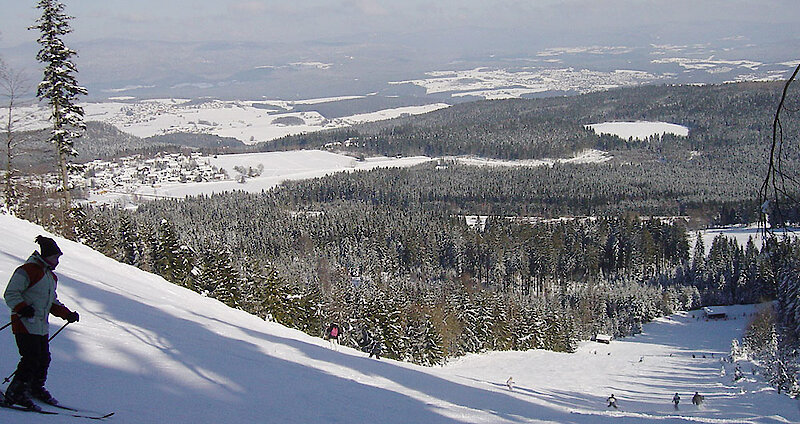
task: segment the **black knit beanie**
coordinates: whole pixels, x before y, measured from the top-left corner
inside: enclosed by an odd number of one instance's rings
[[[40,248],[40,256],[44,258],[54,255],[62,255],[62,252],[54,240],[44,236],[40,235],[36,237],[35,242],[39,244]]]

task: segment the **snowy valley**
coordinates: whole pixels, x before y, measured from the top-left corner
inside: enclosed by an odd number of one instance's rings
[[[795,0],[728,5],[658,0],[503,2],[486,1],[396,2],[385,0],[284,2],[195,0],[191,2],[70,2],[7,2],[0,17],[0,172],[0,288],[0,358],[1,424],[66,423],[92,419],[115,423],[570,424],[632,423],[763,424],[800,423],[800,186],[798,58],[800,3]]]
[[[629,423],[788,423],[800,421],[797,402],[767,386],[746,359],[738,362],[745,374],[743,379],[733,382],[735,364],[727,361],[732,339],[740,338],[756,306],[729,306],[729,320],[704,320],[698,311],[682,312],[645,325],[643,334],[602,344],[586,341],[572,354],[536,350],[468,355],[440,367],[421,367],[391,360],[366,358],[366,354],[343,346],[333,350],[328,342],[227,307],[221,303],[169,283],[159,277],[113,261],[80,244],[56,237],[65,254],[58,270],[60,300],[81,313],[81,321],[68,326],[51,344],[53,358],[48,387],[63,403],[100,412],[117,412],[108,422],[123,423],[169,422],[182,423],[240,422],[245,423],[554,423],[604,423],[612,420]],[[3,214],[0,223],[5,235],[0,243],[0,280],[8,280],[13,269],[34,250],[33,236],[47,233],[45,229]],[[80,420],[51,418],[25,412],[0,409],[0,421],[17,423],[76,422]],[[18,357],[9,331],[0,333],[0,360],[9,374]],[[689,402],[694,391],[706,396],[701,408]],[[614,393],[620,409],[608,408],[604,400]],[[675,392],[683,398],[677,410],[670,402]],[[62,323],[53,317],[53,333]],[[0,314],[7,316],[7,307],[2,305]],[[512,390],[505,383],[512,376]]]

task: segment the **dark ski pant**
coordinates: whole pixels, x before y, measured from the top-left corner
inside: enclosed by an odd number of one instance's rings
[[[13,386],[24,385],[31,389],[37,389],[43,387],[45,383],[49,366],[51,361],[49,346],[48,336],[44,335],[20,334],[16,334],[15,336],[18,349],[21,356],[14,379],[9,387]]]

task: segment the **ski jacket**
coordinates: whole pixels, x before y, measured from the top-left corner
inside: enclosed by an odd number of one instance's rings
[[[4,293],[4,300],[12,312],[12,329],[14,334],[20,334],[49,335],[49,323],[48,318],[51,313],[64,319],[72,312],[57,299],[56,291],[57,277],[53,272],[53,268],[42,259],[38,252],[34,252],[26,262],[16,269],[9,282]],[[29,305],[33,307],[35,312],[34,316],[30,318],[24,318],[16,314],[22,309]]]

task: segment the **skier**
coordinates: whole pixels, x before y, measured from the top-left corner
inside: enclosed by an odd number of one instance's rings
[[[340,329],[337,323],[332,323],[327,329],[325,333],[325,338],[331,342],[331,348],[335,348],[335,346],[339,344],[338,338],[340,335]]]
[[[672,402],[674,403],[674,407],[676,410],[680,407],[678,407],[680,401],[680,397],[678,393],[674,393],[676,394],[673,397]]]
[[[380,359],[380,355],[382,351],[382,342],[379,340],[375,340],[372,344],[370,351],[370,358],[375,357],[376,359]]]
[[[366,328],[362,328],[361,333],[361,337],[358,343],[360,349],[364,352],[369,352],[373,343],[372,337],[369,332]]]
[[[699,406],[703,403],[704,399],[704,397],[697,392],[696,391],[692,398],[692,403],[697,406]]]
[[[512,390],[513,392],[513,387],[515,383],[515,382],[512,377],[509,377],[506,382],[506,384],[511,392]]]
[[[51,358],[49,350],[48,334],[49,330],[48,315],[53,314],[71,323],[79,321],[79,314],[70,310],[59,301],[56,294],[57,278],[53,271],[58,265],[62,253],[54,240],[40,235],[35,240],[41,250],[32,254],[26,262],[15,270],[4,293],[4,300],[12,311],[11,319],[13,331],[21,358],[13,379],[5,394],[6,402],[34,410],[42,409],[32,401],[31,397],[56,406],[58,402],[44,387]]]
[[[614,407],[616,410],[618,407],[616,401],[617,403],[617,401],[613,393],[607,400],[608,404],[607,408],[608,407]]]

